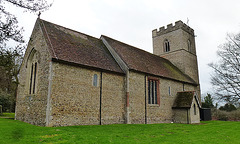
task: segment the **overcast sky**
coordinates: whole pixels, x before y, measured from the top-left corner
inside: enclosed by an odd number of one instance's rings
[[[147,51],[152,52],[152,30],[168,24],[180,20],[187,24],[187,19],[189,19],[189,26],[195,30],[198,61],[200,76],[200,82],[202,94],[211,93],[210,75],[212,71],[207,64],[216,61],[216,52],[219,45],[225,43],[226,33],[236,33],[240,32],[240,0],[69,0],[65,1],[61,0],[55,0],[52,7],[47,11],[41,14],[41,18],[48,21],[98,38],[102,35],[106,35],[123,42],[137,47]],[[37,15],[19,12],[15,7],[12,7],[12,11],[14,11],[19,18],[19,23],[24,26],[25,32],[24,31],[25,40],[28,41],[32,31]]]

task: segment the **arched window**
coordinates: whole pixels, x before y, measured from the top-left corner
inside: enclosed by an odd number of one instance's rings
[[[33,94],[35,94],[36,81],[37,71],[37,62],[35,62],[34,65],[34,73],[33,86]]]
[[[168,40],[166,39],[164,42],[164,52],[169,52],[170,50],[170,44]]]
[[[32,94],[32,83],[33,75],[33,71],[34,67],[32,63],[31,69],[30,80],[29,90],[29,94]]]
[[[93,86],[97,87],[97,83],[98,75],[96,74],[94,74],[93,79]]]
[[[28,78],[29,76],[29,94],[34,94],[36,93],[36,89],[37,75],[38,64],[37,61],[37,56],[36,56],[37,54],[35,49],[33,48],[31,51],[27,60]]]
[[[191,41],[189,40],[187,41],[188,47],[188,51],[191,52],[192,52],[191,43]]]
[[[196,105],[194,103],[194,115],[196,115]]]

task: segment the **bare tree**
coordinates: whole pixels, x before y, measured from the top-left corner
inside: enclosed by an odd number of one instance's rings
[[[3,110],[4,112],[8,110],[9,111],[14,112],[16,94],[17,92],[17,87],[19,83],[18,79],[18,75],[21,63],[23,57],[21,48],[15,48],[14,50],[9,48],[7,49],[0,48],[0,105],[4,106],[3,107]]]
[[[15,103],[16,90],[18,83],[18,74],[22,58],[23,58],[23,51],[24,47],[23,45],[24,41],[22,33],[24,28],[19,27],[17,17],[12,14],[10,10],[14,7],[22,8],[26,12],[35,12],[33,13],[41,12],[48,9],[52,5],[47,3],[48,0],[0,0],[0,105],[3,105],[3,110],[14,111]],[[13,41],[17,42],[17,46],[13,48],[7,46],[6,42],[10,40],[14,40]],[[9,5],[13,5],[10,8]]]
[[[40,12],[48,9],[51,5],[52,4],[48,4],[47,0],[0,0],[0,46],[3,47],[3,44],[7,41],[11,39],[17,42],[22,43],[24,42],[22,34],[23,30],[24,29],[18,26],[18,21],[16,16],[12,14],[11,13],[5,6],[6,3],[11,4],[16,7],[18,7],[30,12]]]
[[[218,98],[227,102],[234,103],[238,103],[240,100],[240,32],[239,34],[233,35],[228,35],[227,38],[227,42],[220,46],[218,51],[217,54],[218,55],[220,59],[219,59],[218,63],[214,64],[212,63],[208,65],[215,70],[211,78],[211,82],[215,91],[216,96],[218,96]]]

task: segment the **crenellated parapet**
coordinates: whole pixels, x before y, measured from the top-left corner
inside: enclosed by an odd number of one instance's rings
[[[163,27],[165,26],[159,28],[159,30],[155,29],[152,31],[152,37],[154,37],[168,33],[172,31],[174,31],[178,29],[182,29],[190,34],[194,36],[194,30],[180,20],[178,21],[176,21],[174,26],[172,23],[167,25],[167,28]]]

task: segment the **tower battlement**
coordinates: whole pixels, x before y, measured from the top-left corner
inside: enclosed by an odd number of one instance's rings
[[[167,28],[163,27],[165,26],[159,28],[159,30],[155,29],[152,31],[152,37],[154,37],[168,33],[172,31],[174,31],[178,29],[182,29],[190,34],[194,36],[194,30],[180,20],[178,21],[176,21],[174,26],[172,23],[167,25]]]

